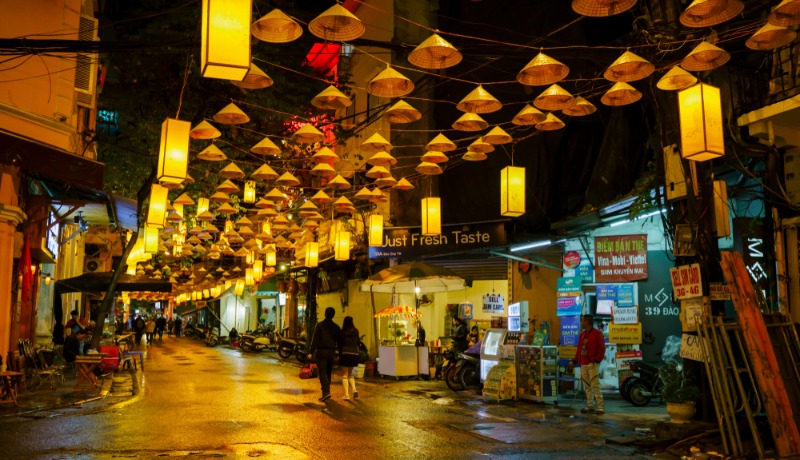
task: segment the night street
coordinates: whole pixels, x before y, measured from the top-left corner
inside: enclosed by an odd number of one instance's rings
[[[378,380],[358,381],[360,398],[354,402],[343,401],[340,381],[335,379],[331,389],[335,397],[326,403],[319,403],[319,381],[297,379],[299,364],[295,361],[282,361],[272,352],[244,355],[237,350],[223,347],[209,348],[192,338],[166,339],[149,347],[145,372],[138,371],[143,394],[99,412],[75,416],[73,408],[13,416],[5,408],[0,417],[1,458],[153,458],[159,456],[233,458],[253,457],[291,459],[312,458],[374,459],[379,458],[597,458],[653,458],[628,448],[606,444],[606,438],[625,433],[633,435],[629,424],[609,413],[601,420],[579,414],[580,401],[566,408],[522,403],[515,405],[487,405],[473,395],[455,395],[441,382]]]

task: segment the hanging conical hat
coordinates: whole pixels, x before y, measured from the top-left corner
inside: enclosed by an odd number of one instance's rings
[[[730,58],[730,54],[718,47],[707,42],[702,42],[681,61],[681,67],[688,71],[702,71],[715,69],[727,63]]]
[[[481,137],[471,143],[468,147],[468,151],[474,152],[487,153],[494,151],[494,146],[486,141]]]
[[[415,168],[417,172],[426,175],[438,175],[443,173],[443,171],[439,165],[434,163],[426,162],[422,162]]]
[[[325,163],[332,164],[336,163],[339,159],[339,157],[334,151],[327,147],[322,147],[312,156],[312,160],[316,163]]]
[[[426,149],[433,151],[446,152],[454,150],[458,147],[443,134],[438,134],[426,145]]]
[[[245,174],[235,163],[231,162],[224,168],[217,173],[222,177],[229,179],[240,179],[244,178]]]
[[[373,178],[387,177],[392,175],[385,167],[381,166],[373,166],[370,170],[365,173],[365,176],[369,178]]]
[[[318,211],[318,207],[314,203],[310,201],[305,201],[298,209],[298,214],[302,217],[307,217],[310,215],[312,215]]]
[[[332,177],[338,174],[336,171],[329,163],[322,162],[317,164],[311,169],[310,174],[315,176],[328,177]]]
[[[382,177],[375,180],[374,183],[377,187],[392,187],[397,184],[398,180],[391,176],[387,176],[389,177]]]
[[[320,226],[319,222],[313,219],[308,219],[303,222],[303,223],[302,227],[308,229],[314,229],[319,227]]]
[[[266,198],[261,198],[257,203],[256,201],[255,206],[262,209],[268,209],[273,208],[277,205],[272,200],[264,199]]]
[[[403,177],[393,186],[393,188],[405,191],[409,190],[414,189],[414,186],[407,179]]]
[[[642,95],[643,94],[625,82],[619,82],[614,84],[611,89],[602,96],[601,101],[604,104],[610,106],[621,106],[633,103],[641,99]]]
[[[562,110],[575,104],[575,99],[572,95],[557,84],[553,84],[538,96],[534,99],[534,105],[541,110],[547,111]]]
[[[209,201],[214,202],[218,202],[222,203],[230,201],[230,197],[227,193],[219,191],[218,191],[209,197]]]
[[[562,110],[562,113],[569,116],[577,117],[590,115],[596,111],[596,107],[590,102],[584,98],[579,95],[576,99],[576,103],[572,106]]]
[[[196,181],[187,173],[185,180],[182,183],[182,185],[188,185],[193,183]],[[162,186],[165,186],[165,184],[162,184]]]
[[[380,166],[389,167],[394,165],[397,163],[397,159],[396,159],[386,151],[379,151],[372,155],[367,161],[367,163],[373,166]]]
[[[772,50],[789,44],[793,42],[796,36],[796,32],[792,30],[770,24],[767,24],[758,31],[746,41],[746,46],[751,49],[756,50]]]
[[[441,152],[435,151],[427,151],[421,158],[421,162],[437,163],[435,164],[447,162],[449,160],[448,156]]]
[[[372,198],[372,191],[368,188],[365,186],[360,189],[353,197],[353,199],[366,201]]]
[[[221,136],[221,132],[211,124],[204,120],[190,130],[190,136],[192,139],[201,140],[215,139]]]
[[[711,27],[727,21],[739,15],[744,10],[744,4],[738,0],[695,0],[680,14],[680,23],[687,27],[698,28]]]
[[[534,107],[528,104],[512,119],[512,123],[516,125],[526,126],[533,125],[541,122],[545,120],[546,115]]]
[[[222,192],[230,194],[231,193],[235,193],[240,191],[240,188],[228,179],[227,179],[215,188],[215,192]]]
[[[409,104],[402,100],[400,100],[386,111],[385,117],[388,122],[394,124],[410,123],[419,120],[422,115],[419,111]]]
[[[196,216],[197,221],[198,220],[205,221],[212,221],[216,219],[215,215],[208,211],[204,211]]]
[[[262,217],[266,217],[268,218],[277,215],[277,211],[273,208],[262,208],[264,209],[260,209],[257,213],[258,216]]]
[[[326,187],[336,190],[350,189],[351,184],[340,175],[338,175],[326,184]]]
[[[216,212],[222,214],[232,214],[237,212],[235,208],[234,208],[228,203],[223,203],[217,208]]]
[[[372,198],[369,200],[373,203],[379,203],[388,202],[389,197],[385,195],[380,189],[381,188],[374,188]]]
[[[250,151],[257,154],[274,156],[281,154],[281,150],[269,137],[264,137],[261,141],[251,148]]]
[[[333,201],[333,199],[324,192],[325,191],[319,190],[315,195],[310,198],[311,201],[318,205],[324,204]]]
[[[300,185],[300,181],[293,175],[287,171],[276,180],[275,179],[274,185],[282,186],[295,187]]]
[[[293,41],[300,37],[303,32],[302,27],[295,21],[279,9],[275,9],[255,22],[251,25],[251,34],[262,41],[273,43],[285,43]]]
[[[219,123],[232,125],[248,123],[251,119],[240,109],[235,104],[231,103],[225,107],[213,116],[213,119]]]
[[[193,199],[186,193],[185,192],[182,194],[174,200],[173,201],[174,204],[189,205],[194,205],[195,203]]]
[[[469,132],[482,130],[488,127],[488,123],[479,115],[475,113],[465,113],[455,121],[451,126],[456,130]]]
[[[496,126],[483,136],[483,140],[488,143],[494,145],[504,144],[512,142],[513,138],[504,130],[500,126]]]
[[[502,108],[502,103],[493,96],[480,85],[473,90],[458,103],[456,107],[459,110],[463,112],[478,113],[489,113],[497,111]]]
[[[352,105],[352,101],[343,93],[331,84],[330,86],[318,94],[311,100],[311,104],[316,107],[325,109],[336,110],[342,109]]]
[[[653,73],[655,67],[652,63],[629,51],[627,51],[614,61],[604,73],[604,78],[614,82],[628,82],[642,79]]]
[[[276,179],[279,175],[275,170],[265,163],[255,170],[250,176],[251,178],[256,179],[263,180],[267,180],[267,181]]]
[[[675,64],[657,83],[657,87],[662,90],[678,90],[687,88],[693,85],[697,82],[697,78],[687,72],[679,66]]]
[[[265,198],[271,201],[276,202],[284,202],[288,200],[288,198],[286,195],[276,188],[272,188],[265,196]]]
[[[548,113],[545,120],[535,125],[538,130],[545,131],[551,131],[558,130],[564,128],[565,124],[557,117],[553,113]]]
[[[468,151],[462,155],[462,159],[468,161],[482,161],[487,159],[488,157],[485,153],[479,152]]]
[[[380,73],[369,82],[367,86],[367,91],[374,96],[391,98],[402,97],[412,92],[414,88],[414,83],[409,79],[392,68],[388,66],[385,70]]]
[[[248,218],[246,216],[242,216],[242,217],[237,220],[236,220],[235,224],[239,227],[244,226],[252,226],[253,222]]]
[[[536,56],[517,74],[516,80],[524,85],[535,86],[544,86],[553,84],[565,78],[569,72],[569,67],[541,52]]]
[[[351,201],[342,195],[341,197],[336,200],[333,204],[334,208],[338,209],[339,210],[348,210],[355,209]]]
[[[320,142],[324,141],[325,137],[319,130],[310,123],[306,123],[300,128],[291,136],[294,141],[300,143],[311,143]]]
[[[207,161],[223,161],[227,159],[227,156],[214,144],[210,144],[198,154],[198,158]]]
[[[261,69],[252,62],[250,69],[245,76],[243,80],[239,81],[230,80],[232,84],[240,88],[247,89],[262,89],[270,86],[273,84],[273,80]]]
[[[351,41],[356,39],[365,33],[365,26],[357,17],[341,5],[337,3],[327,10],[309,22],[308,27],[310,33],[326,41]]]
[[[786,27],[800,24],[800,0],[783,0],[780,4],[773,9],[768,18],[770,24]]]
[[[584,16],[595,17],[607,17],[622,13],[630,9],[635,5],[637,0],[572,0],[572,9],[577,13]]]
[[[381,151],[390,151],[393,147],[385,138],[378,133],[375,133],[366,140],[360,145],[360,150],[366,153],[373,153]]]
[[[461,53],[450,43],[435,33],[415,48],[408,56],[408,61],[414,65],[426,69],[439,69],[448,68],[458,64],[462,59]]]

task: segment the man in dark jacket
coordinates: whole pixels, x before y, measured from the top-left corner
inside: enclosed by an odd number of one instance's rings
[[[451,335],[453,348],[456,353],[464,352],[469,346],[467,338],[469,333],[466,325],[462,319],[458,317],[453,317],[454,325],[454,330],[452,336]]]
[[[310,345],[308,359],[311,360],[316,353],[316,363],[319,369],[319,378],[322,392],[322,396],[319,400],[323,402],[331,398],[330,389],[330,385],[335,356],[335,350],[341,347],[341,328],[335,323],[332,320],[335,315],[335,310],[332,306],[325,309],[325,319],[316,325]]]
[[[605,345],[603,333],[593,327],[593,315],[581,315],[581,326],[582,330],[580,334],[576,354],[570,365],[570,370],[574,363],[580,363],[581,377],[587,400],[587,406],[582,409],[583,413],[594,412],[598,415],[604,414],[604,402],[600,387],[598,372],[599,364],[603,361],[605,353]],[[596,398],[596,412],[593,402]]]

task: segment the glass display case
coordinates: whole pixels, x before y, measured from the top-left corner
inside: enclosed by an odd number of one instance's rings
[[[544,403],[557,401],[557,374],[558,346],[532,346],[520,345],[516,347],[517,381],[518,398],[526,399]]]

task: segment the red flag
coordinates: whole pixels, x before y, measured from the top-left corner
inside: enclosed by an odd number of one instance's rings
[[[24,240],[21,257],[19,265],[19,270],[22,278],[21,293],[22,301],[26,302],[29,300],[31,292],[31,286],[33,279],[32,267],[29,243],[26,235]]]

